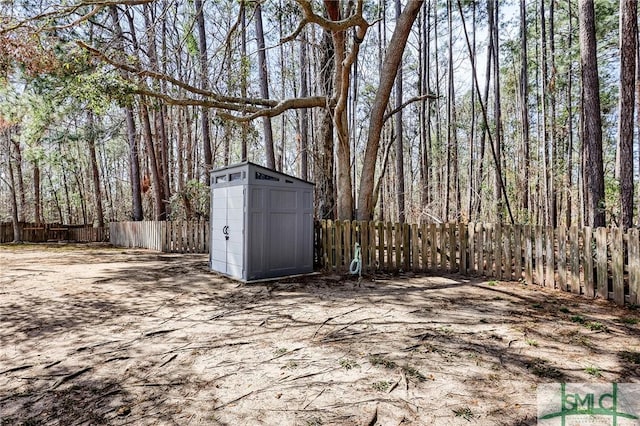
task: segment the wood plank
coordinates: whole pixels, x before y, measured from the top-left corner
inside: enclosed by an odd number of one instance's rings
[[[476,235],[475,231],[477,223],[469,223],[468,226],[467,236],[468,244],[467,248],[468,252],[468,263],[467,267],[468,271],[473,273],[477,272],[477,268],[475,256],[475,248],[476,246],[475,241]]]
[[[367,221],[360,221],[359,226],[361,234],[361,240],[362,252],[361,250],[362,258],[362,263],[363,271],[368,271],[370,267],[370,258],[369,229]]]
[[[530,225],[525,225],[523,229],[524,235],[524,246],[525,278],[525,282],[529,285],[533,285],[533,261],[532,238],[532,230]]]
[[[566,260],[567,262],[566,232],[566,228],[563,226],[559,226],[557,230],[558,248],[557,264],[558,274],[558,288],[564,291],[568,291],[567,284],[567,267]]]
[[[459,253],[459,269],[460,273],[464,274],[468,274],[468,237],[467,233],[468,225],[460,222],[458,229]]]
[[[322,249],[322,266],[326,269],[330,269],[328,245],[329,245],[328,240],[328,225],[327,220],[323,219],[321,222],[321,227]]]
[[[629,303],[632,305],[640,304],[640,251],[639,230],[636,228],[632,228],[628,230],[628,248],[629,290]]]
[[[593,246],[592,242],[593,236],[591,227],[583,227],[583,261],[582,268],[584,277],[583,281],[584,285],[584,293],[587,297],[592,298],[595,296],[595,290],[593,269]]]
[[[420,227],[421,239],[421,271],[425,272],[429,270],[428,261],[428,250],[429,246],[428,241],[428,226],[426,223],[422,223]]]
[[[478,223],[478,226],[476,230],[477,236],[477,249],[478,265],[477,272],[482,276],[486,276],[485,271],[485,258],[484,254],[485,250],[485,227],[483,223]]]
[[[337,270],[339,271],[343,270],[343,246],[342,248],[344,235],[343,228],[343,223],[341,220],[337,220],[334,225],[335,231],[335,262]]]
[[[420,271],[420,253],[421,247],[418,228],[418,225],[415,223],[411,225],[411,250],[412,258],[411,271]]]
[[[336,270],[334,243],[335,239],[335,228],[332,220],[327,220],[327,249],[328,265],[329,269]]]
[[[602,227],[596,229],[596,252],[597,274],[597,296],[604,299],[608,299],[608,273],[607,256],[608,258],[607,249],[607,229]]]
[[[431,271],[437,271],[439,266],[438,259],[438,233],[437,224],[433,223],[429,225],[429,253],[431,256]]]
[[[616,304],[623,306],[625,301],[624,288],[624,268],[623,234],[621,228],[614,228],[611,230],[612,238],[612,269],[613,291],[613,299]]]
[[[555,240],[554,231],[553,227],[547,225],[545,235],[546,248],[545,265],[546,269],[545,286],[551,288],[555,288],[555,267],[554,244]]]
[[[457,227],[454,223],[450,223],[447,225],[448,241],[448,247],[449,269],[450,272],[457,272],[459,267],[458,263],[457,250],[458,252],[456,234]]]
[[[515,225],[513,228],[513,237],[514,247],[513,251],[514,263],[514,277],[516,281],[521,281],[523,278],[522,250],[522,225]]]
[[[343,238],[344,244],[343,249],[345,264],[348,267],[353,258],[354,242],[352,239],[352,222],[349,220],[345,220],[342,225],[343,227],[343,233],[344,237]]]
[[[401,224],[396,222],[394,225],[394,233],[395,237],[394,248],[395,252],[394,255],[394,266],[395,270],[401,269],[402,265],[402,252],[401,248],[402,244],[402,228]]]
[[[378,263],[376,257],[377,250],[376,229],[376,223],[370,220],[367,224],[369,231],[368,236],[369,234],[369,266],[370,270],[375,270],[379,268]]]
[[[446,223],[441,223],[443,224],[439,224],[439,239],[438,237],[439,242],[438,249],[440,262],[439,265],[439,269],[444,272],[447,268],[447,254],[446,247],[448,239],[447,234]]]
[[[502,226],[503,254],[503,271],[504,269],[503,279],[510,281],[513,279],[513,269],[512,246],[511,242],[513,235],[513,231],[511,225],[507,224]]]
[[[386,266],[389,271],[394,270],[394,259],[393,250],[394,242],[393,225],[391,222],[387,222],[386,227]]]
[[[572,293],[576,294],[580,294],[580,274],[579,267],[580,263],[579,240],[579,234],[577,226],[572,226],[569,231],[570,259],[571,270],[570,275],[570,288]]]
[[[409,271],[410,269],[411,255],[410,251],[411,247],[410,240],[410,225],[406,223],[402,223],[402,239],[403,257],[402,255],[403,261],[403,271]]]
[[[378,258],[378,270],[386,270],[385,254],[384,225],[382,222],[377,222],[376,225],[377,242]]]
[[[543,265],[543,226],[535,226],[535,268],[536,272],[535,281],[537,285],[544,286]]]

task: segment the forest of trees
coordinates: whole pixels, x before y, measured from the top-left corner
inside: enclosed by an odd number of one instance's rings
[[[97,225],[120,220],[207,218],[209,209],[208,177],[212,169],[247,160],[315,182],[317,218],[366,219],[417,222],[485,221],[551,225],[632,226],[638,223],[638,165],[640,77],[636,0],[534,0],[192,0],[181,2],[166,0],[15,0],[0,3],[0,221],[87,223]]]

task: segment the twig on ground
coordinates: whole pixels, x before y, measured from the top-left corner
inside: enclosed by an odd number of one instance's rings
[[[306,410],[309,405],[311,404],[325,392],[326,388],[323,388],[318,394],[303,407],[303,410]]]
[[[55,389],[64,383],[77,377],[93,369],[91,368],[93,367],[87,367],[75,372],[70,374],[63,377],[55,383],[51,389],[51,390]]]
[[[25,365],[17,367],[6,369],[8,370],[0,371],[0,374],[5,374],[7,373],[19,371],[31,368],[34,365]]]
[[[175,354],[166,361],[159,366],[160,368],[163,367],[176,358],[177,358],[177,354]]]

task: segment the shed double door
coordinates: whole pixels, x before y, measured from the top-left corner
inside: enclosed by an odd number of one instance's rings
[[[243,278],[244,268],[244,218],[245,196],[244,185],[214,188],[212,194],[211,238],[212,242],[211,265],[213,270],[238,278]]]

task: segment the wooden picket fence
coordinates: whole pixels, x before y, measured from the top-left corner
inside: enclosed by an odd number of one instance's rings
[[[29,242],[36,243],[56,241],[83,242],[104,242],[109,240],[108,228],[104,227],[94,227],[91,225],[71,225],[55,223],[20,223],[21,231],[21,238],[23,242]],[[0,223],[0,244],[14,241],[13,226],[10,221],[5,223]]]
[[[355,242],[361,245],[362,268],[364,272],[389,271],[447,272],[481,276],[498,280],[520,281],[588,296],[614,300],[619,305],[640,303],[640,241],[638,228],[624,233],[619,228],[555,228],[538,226],[471,223],[467,224],[406,224],[374,222],[322,220],[316,227],[317,249],[321,251],[318,256],[324,268],[341,272],[347,271],[354,255]]]
[[[136,248],[145,248],[162,252],[179,253],[209,253],[209,227],[207,221],[132,221],[130,222],[113,222],[109,224],[110,241],[114,246]]]

